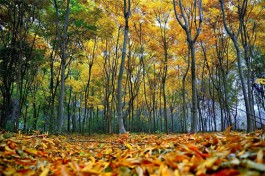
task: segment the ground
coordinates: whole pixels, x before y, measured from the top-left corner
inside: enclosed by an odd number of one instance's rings
[[[221,176],[230,175],[265,175],[265,139],[264,130],[256,131],[250,134],[242,132],[234,132],[228,129],[224,132],[189,134],[133,134],[127,133],[120,135],[101,135],[99,134],[90,136],[72,135],[66,135],[54,136],[47,133],[43,134],[36,132],[30,135],[2,132],[0,135],[0,174],[9,175],[61,175],[65,176],[76,175],[163,175],[167,176],[176,175],[198,175],[202,176],[207,175]]]

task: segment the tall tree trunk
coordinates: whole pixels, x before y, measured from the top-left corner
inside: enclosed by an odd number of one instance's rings
[[[238,18],[239,22],[238,29],[237,33],[236,33],[229,28],[226,21],[226,17],[224,5],[224,0],[219,0],[222,13],[222,18],[225,29],[229,36],[233,42],[235,49],[236,49],[237,63],[239,75],[240,80],[243,94],[244,98],[245,107],[246,111],[247,123],[247,130],[248,132],[252,132],[254,130],[253,127],[253,121],[252,116],[249,99],[244,77],[242,67],[242,62],[241,53],[238,40],[238,36],[242,33],[242,28],[244,21],[248,1],[247,0],[243,0],[242,3],[243,4],[238,4]],[[242,1],[238,2],[239,3]]]
[[[163,112],[165,127],[165,131],[168,135],[169,132],[168,125],[167,108],[167,104],[166,100],[167,102],[166,96],[166,92],[165,88],[166,90],[166,84],[165,86],[166,82],[166,78],[164,78],[162,82],[164,83],[162,83],[162,87],[163,103]]]
[[[162,110],[162,93],[163,91],[161,87],[159,90],[160,91],[159,98],[159,111],[160,125],[160,132],[163,132],[163,125]]]
[[[196,86],[197,82],[196,75],[196,67],[195,52],[194,43],[192,42],[190,42],[191,57],[191,66],[192,84],[192,108],[191,110],[192,114],[191,132],[197,132],[198,130],[198,116],[197,109],[198,111],[197,104],[197,93]]]
[[[249,99],[246,86],[245,81],[243,74],[242,65],[240,49],[238,45],[237,39],[235,37],[233,41],[233,42],[236,49],[237,55],[237,59],[239,75],[241,83],[244,99],[246,111],[247,121],[247,130],[248,132],[252,132],[254,130],[253,127],[253,115],[251,111]]]
[[[67,106],[67,112],[68,116],[67,125],[67,130],[69,134],[71,131],[71,114],[72,116],[70,108],[71,104],[70,106],[71,102],[72,94],[72,88],[70,88],[69,98]]]
[[[79,129],[79,133],[82,133],[82,127],[81,120],[82,122],[81,118],[82,114],[82,109],[81,105],[82,101],[82,97],[80,95],[80,105],[78,109],[78,123]]]
[[[123,108],[122,103],[123,105],[122,98],[123,94],[122,87],[122,81],[124,68],[126,55],[127,42],[128,38],[129,28],[129,24],[128,26],[129,21],[128,21],[131,14],[130,7],[131,9],[131,1],[129,0],[127,4],[127,0],[124,0],[124,17],[125,21],[124,36],[122,52],[122,55],[120,67],[118,76],[117,95],[117,109],[118,121],[119,133],[121,134],[126,132],[124,125],[123,116]]]
[[[24,0],[21,0],[19,4],[17,5],[18,7],[18,38],[19,42],[18,51],[18,70],[16,84],[17,92],[15,98],[16,106],[13,107],[12,115],[11,119],[15,120],[14,121],[14,131],[17,131],[18,129],[19,123],[19,119],[21,115],[22,101],[22,83],[23,85],[22,75],[23,49],[23,43],[24,37],[22,36],[26,34],[23,34],[24,16]]]
[[[55,99],[58,83],[57,81],[55,85],[54,79],[55,75],[54,66],[54,60],[55,54],[58,49],[59,43],[58,41],[60,36],[59,35],[59,11],[57,3],[57,0],[53,0],[55,12],[55,36],[52,50],[50,54],[50,61],[49,59],[50,65],[50,81],[49,86],[50,90],[49,107],[50,111],[49,112],[49,122],[48,120],[49,128],[49,132],[52,133],[54,132],[55,112]]]
[[[174,109],[172,105],[170,108],[171,120],[171,129],[172,131],[170,132],[174,133],[174,111],[173,113]]]
[[[256,118],[255,114],[254,105],[253,90],[251,84],[252,86],[253,78],[251,64],[251,57],[253,57],[251,46],[251,42],[249,38],[250,38],[247,30],[247,27],[244,23],[242,27],[243,28],[241,34],[241,39],[244,50],[244,58],[246,62],[247,70],[247,75],[246,73],[247,80],[246,78],[248,96],[249,102],[250,111],[252,120],[253,120],[256,122]],[[255,30],[255,26],[252,30],[253,34]],[[254,126],[252,127],[256,127],[256,123],[253,124]]]
[[[182,0],[178,0],[178,3],[176,3],[176,0],[173,0],[174,13],[177,20],[179,24],[185,32],[186,33],[186,37],[191,55],[191,65],[192,87],[192,98],[191,119],[191,132],[197,132],[198,130],[198,123],[197,104],[197,100],[196,81],[197,83],[196,76],[196,68],[195,47],[195,43],[201,31],[202,23],[202,0],[196,1],[198,0],[194,0],[190,8],[193,9],[193,13],[187,13],[184,6],[182,2]],[[177,11],[177,6],[179,7],[180,11],[180,16]],[[194,24],[194,28],[192,28],[192,24]],[[194,31],[194,35],[192,35],[192,31]]]
[[[72,132],[76,132],[76,107],[77,103],[76,94],[74,97],[74,102],[73,113],[71,117],[72,117]]]
[[[190,68],[190,52],[188,52],[188,59],[187,68],[183,76],[182,81],[182,109],[183,113],[182,117],[183,121],[183,129],[182,127],[183,131],[181,132],[187,132],[186,125],[187,116],[186,109],[187,105],[186,104],[186,87],[185,83],[188,72]]]
[[[170,15],[163,15],[162,19],[159,14],[155,12],[157,21],[159,23],[161,39],[163,45],[164,59],[162,62],[163,66],[162,73],[162,77],[161,81],[162,87],[163,105],[163,109],[164,125],[164,129],[167,134],[169,133],[168,123],[167,108],[167,103],[166,88],[166,84],[168,68],[168,49],[167,32],[167,24],[169,16]],[[162,24],[163,21],[163,26]]]
[[[36,99],[34,96],[33,109],[33,130],[37,130],[37,123],[38,119],[37,112],[37,110],[38,112],[36,103]],[[25,129],[23,130],[26,130],[26,126]],[[27,110],[27,107],[26,108]]]
[[[66,60],[67,56],[66,51],[67,37],[68,25],[69,21],[70,5],[70,0],[67,0],[67,3],[66,12],[64,25],[62,38],[61,53],[61,86],[59,104],[58,122],[58,133],[60,133],[62,132],[63,120],[64,106],[65,88],[65,76]]]

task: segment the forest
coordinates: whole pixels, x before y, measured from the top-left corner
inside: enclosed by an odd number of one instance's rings
[[[0,0],[0,175],[11,176],[76,176],[142,176],[146,175],[159,176],[232,176],[240,175],[257,176],[265,174],[265,59],[265,0]]]
[[[123,0],[0,0],[0,129],[16,132],[41,131],[53,134],[69,133],[92,134],[121,134],[127,131],[131,133],[175,133],[223,131],[228,128],[250,132],[264,127],[265,121],[265,37],[264,0]]]

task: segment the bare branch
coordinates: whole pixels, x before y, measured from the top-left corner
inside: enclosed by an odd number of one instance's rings
[[[174,12],[176,18],[178,22],[185,31],[186,29],[186,28],[184,24],[183,24],[178,16],[178,14],[176,8],[176,4],[175,0],[173,0]]]

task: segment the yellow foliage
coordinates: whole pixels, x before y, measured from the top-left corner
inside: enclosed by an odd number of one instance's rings
[[[255,83],[265,85],[265,78],[259,78],[255,80]]]
[[[44,38],[40,36],[33,33],[31,33],[27,36],[26,40],[30,43],[34,43],[34,47],[37,49],[42,50],[47,50],[49,48],[47,43]]]
[[[66,86],[72,87],[73,92],[79,93],[83,91],[84,87],[82,82],[79,80],[71,79],[67,79],[66,82]]]

